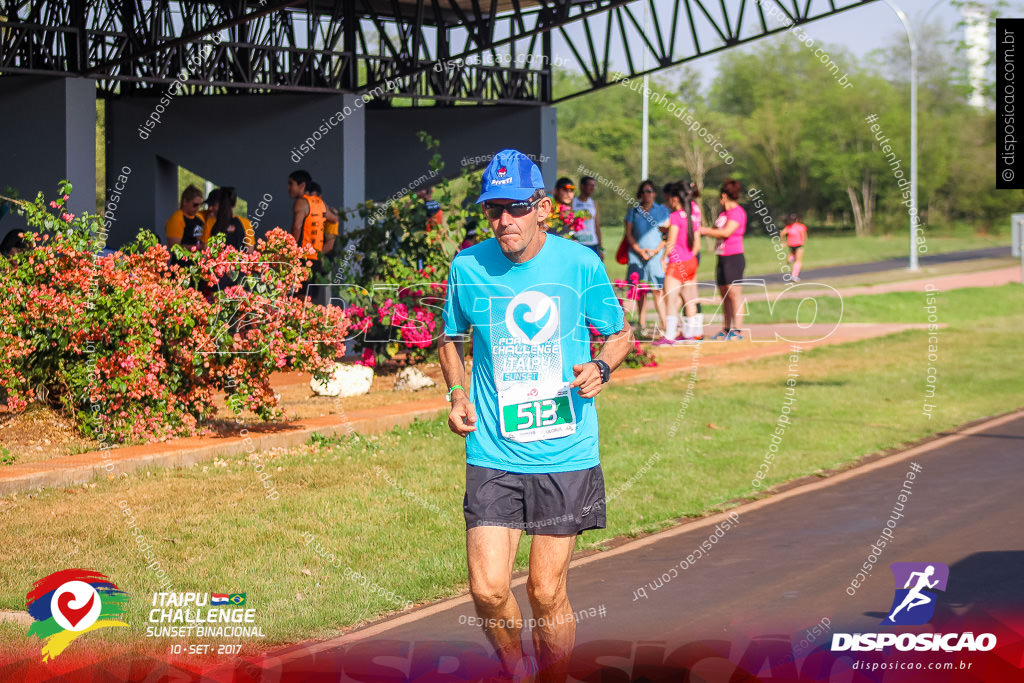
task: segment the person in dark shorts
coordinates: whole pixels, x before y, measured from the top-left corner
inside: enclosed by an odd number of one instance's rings
[[[552,207],[539,169],[525,154],[508,148],[495,155],[484,173],[480,202],[494,237],[460,251],[451,263],[444,314],[444,334],[439,354],[452,405],[448,427],[466,440],[466,491],[464,499],[470,591],[486,634],[509,677],[535,671],[531,661],[523,659],[521,611],[510,590],[512,569],[522,532],[533,536],[527,592],[538,626],[532,631],[542,680],[564,681],[575,638],[575,625],[566,591],[566,575],[578,533],[605,527],[605,503],[594,398],[629,351],[633,338],[599,256],[582,244],[548,235],[542,226]],[[462,339],[472,327],[474,353],[471,391],[467,394]],[[588,323],[608,337],[597,359],[590,358]]]
[[[738,181],[728,178],[722,186],[719,200],[722,207],[722,211],[711,228],[705,228],[702,233],[717,239],[715,252],[718,257],[716,269],[716,282],[723,300],[723,329],[711,339],[719,341],[725,340],[734,341],[743,339],[741,332],[743,321],[742,279],[745,267],[745,262],[743,238],[745,233],[747,219],[745,210],[738,203],[742,187]]]
[[[802,267],[803,252],[807,234],[807,226],[799,221],[796,214],[790,214],[787,225],[783,227],[780,235],[786,237],[788,246],[790,250],[790,254],[788,258],[788,262],[793,264],[792,269],[792,280],[795,282],[800,282],[800,274]]]

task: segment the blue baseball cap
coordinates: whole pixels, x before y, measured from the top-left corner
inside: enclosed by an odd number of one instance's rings
[[[482,192],[476,203],[497,199],[524,200],[529,199],[537,189],[544,189],[545,185],[540,169],[528,156],[514,149],[505,149],[494,155],[483,174],[482,181]]]

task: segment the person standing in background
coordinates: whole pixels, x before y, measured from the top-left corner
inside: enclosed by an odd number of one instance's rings
[[[225,186],[220,189],[224,191],[221,196],[227,198],[230,202],[233,217],[238,219],[244,230],[243,247],[244,251],[250,251],[254,248],[255,242],[254,230],[250,222],[247,217],[238,215],[235,211],[238,199],[235,187]]]
[[[738,201],[742,189],[739,181],[729,178],[722,185],[719,200],[723,210],[717,218],[713,227],[704,229],[702,233],[716,239],[716,247],[715,252],[718,257],[716,269],[716,281],[723,300],[723,329],[711,339],[718,341],[738,341],[743,339],[741,332],[744,314],[741,283],[745,267],[745,262],[743,238],[745,233],[747,218],[745,210],[740,206]]]
[[[338,234],[339,221],[337,209],[325,204],[324,240],[323,253],[328,255],[332,253],[334,248],[334,244]],[[311,181],[308,189],[310,193],[322,199],[322,187],[315,181]]]
[[[589,176],[585,176],[580,179],[578,196],[574,197],[571,202],[571,207],[574,213],[581,211],[587,212],[591,217],[584,220],[584,229],[576,235],[577,241],[591,249],[603,260],[602,240],[597,206],[593,197],[596,187],[596,182],[594,178]]]
[[[165,223],[165,230],[168,248],[176,243],[185,246],[201,246],[205,244],[204,218],[199,214],[203,201],[202,192],[193,185],[188,185],[182,193],[179,207]]]
[[[668,230],[661,264],[665,271],[664,292],[666,319],[665,334],[654,345],[672,345],[679,341],[695,341],[703,339],[703,319],[696,309],[697,289],[696,279],[701,230],[701,211],[695,199],[700,196],[693,184],[680,182],[671,184],[666,192],[672,214],[666,223]],[[683,326],[678,338],[679,324],[679,311],[681,302],[684,308]],[[689,213],[685,208],[689,202]]]
[[[245,228],[240,218],[234,215],[234,193],[233,188],[220,188],[217,204],[217,212],[214,217],[214,221],[210,232],[211,236],[221,234],[225,235],[225,245],[241,251],[246,250],[245,239]]]
[[[204,222],[204,227],[202,240],[204,244],[208,242],[212,228],[216,220],[221,194],[219,188],[214,188],[208,194],[205,202],[206,208],[199,213]]]
[[[788,262],[793,264],[792,271],[792,278],[794,282],[800,282],[799,274],[802,268],[802,262],[803,250],[807,235],[807,226],[799,221],[796,214],[790,214],[788,224],[781,230],[781,235],[786,237],[790,253],[788,257]]]
[[[567,177],[561,177],[556,182],[552,197],[552,209],[544,228],[548,232],[566,238],[570,238],[566,227],[561,219],[563,206],[571,210],[576,189],[571,179]]]
[[[432,227],[440,226],[443,222],[443,214],[442,207],[439,201],[432,198],[433,188],[434,187],[430,186],[416,191],[416,195],[424,202],[424,207],[426,216],[425,229],[429,230]]]
[[[632,283],[632,276],[636,273],[639,281],[647,283],[651,289],[652,298],[643,294],[640,299],[640,328],[642,332],[649,302],[651,298],[658,313],[661,331],[666,329],[666,315],[662,291],[664,283],[664,271],[661,264],[662,236],[659,226],[669,218],[670,212],[666,207],[656,202],[656,188],[651,180],[645,180],[640,183],[636,196],[639,203],[628,210],[624,220],[626,241],[629,245],[627,273],[626,281]],[[627,298],[623,302],[627,315],[632,314],[637,308],[634,300]]]

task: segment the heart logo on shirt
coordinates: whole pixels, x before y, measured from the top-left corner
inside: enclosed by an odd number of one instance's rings
[[[99,595],[93,585],[77,580],[72,580],[61,585],[53,592],[50,603],[51,614],[55,622],[65,630],[78,632],[86,630],[98,620],[102,607]]]
[[[540,292],[528,291],[519,294],[510,301],[506,310],[505,323],[511,335],[518,340],[534,345],[538,345],[547,341],[552,337],[558,325],[558,307],[553,299]]]

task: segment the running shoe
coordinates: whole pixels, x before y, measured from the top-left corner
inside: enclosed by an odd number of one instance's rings
[[[744,338],[739,330],[734,329],[729,331],[725,339],[728,341],[742,341]]]
[[[729,337],[730,331],[723,329],[718,333],[711,338],[711,341],[725,341]]]
[[[669,346],[674,345],[675,342],[676,341],[663,336],[653,342],[652,341],[652,346]]]
[[[800,282],[800,278],[795,276],[792,278],[793,282],[799,283]]]
[[[525,683],[535,681],[540,671],[539,661],[532,655],[524,655],[524,657],[516,667],[513,677],[513,681],[517,683]]]

